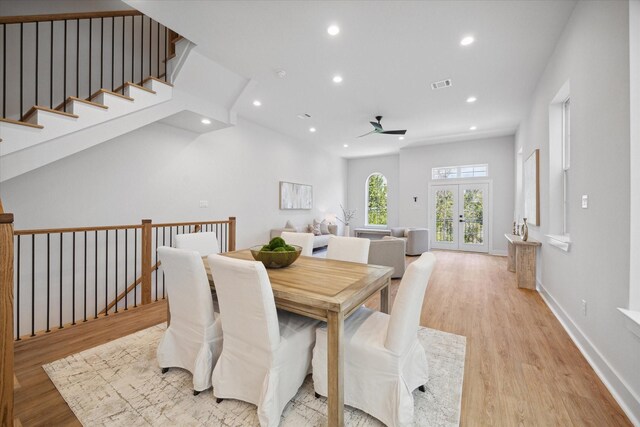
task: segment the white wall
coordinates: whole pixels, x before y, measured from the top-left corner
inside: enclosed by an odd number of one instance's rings
[[[630,44],[629,48],[630,58],[630,116],[631,120],[630,139],[630,175],[631,179],[630,198],[631,207],[630,214],[631,239],[630,260],[640,259],[640,120],[637,119],[640,115],[640,0],[631,0],[630,5]],[[640,262],[630,262],[630,298],[629,307],[640,312]]]
[[[625,328],[624,320],[616,307],[627,307],[629,300],[630,192],[629,139],[630,122],[629,107],[629,2],[592,1],[578,3],[532,96],[531,108],[517,135],[516,150],[522,146],[525,155],[540,147],[541,226],[529,228],[531,236],[543,242],[539,259],[541,292],[587,357],[631,417],[640,423],[640,340]],[[571,163],[569,195],[569,222],[572,244],[569,252],[564,252],[549,245],[544,237],[549,231],[549,105],[555,95],[568,79],[571,91]],[[589,195],[589,209],[580,209],[582,194]],[[587,302],[586,316],[582,314],[582,299]]]
[[[428,185],[431,181],[431,169],[435,167],[485,163],[489,165],[489,179],[493,180],[493,227],[491,231],[493,246],[489,248],[491,253],[506,254],[507,244],[503,235],[512,229],[514,198],[514,165],[513,136],[508,136],[474,140],[401,149],[399,157],[399,224],[403,226],[415,226],[428,227],[429,202],[428,197]],[[418,201],[414,202],[414,196],[418,196]]]
[[[30,228],[138,223],[142,218],[151,218],[155,222],[219,219],[236,216],[238,223],[238,246],[243,247],[264,242],[271,227],[283,227],[288,218],[297,224],[338,211],[340,203],[345,203],[346,160],[332,156],[250,122],[240,120],[239,126],[202,135],[198,135],[161,124],[154,124],[2,183],[0,193],[6,210],[14,213],[16,229]],[[314,192],[314,209],[310,211],[281,211],[278,206],[279,180],[311,184]],[[199,208],[199,200],[209,200],[209,208]]]
[[[351,229],[358,227],[363,227],[366,221],[366,180],[371,174],[376,172],[381,173],[387,178],[388,214],[388,227],[394,227],[398,226],[399,210],[398,198],[399,190],[399,155],[391,155],[387,156],[373,157],[348,160],[348,184],[347,188],[348,202],[348,209],[357,209],[357,214],[351,224]]]

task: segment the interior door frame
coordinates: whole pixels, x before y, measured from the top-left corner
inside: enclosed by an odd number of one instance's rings
[[[464,184],[468,185],[479,184],[488,184],[488,198],[487,203],[489,208],[487,236],[488,240],[488,254],[493,254],[493,238],[492,234],[493,226],[493,179],[483,178],[469,178],[465,179],[453,179],[431,180],[428,181],[428,196],[427,219],[430,228],[435,220],[432,213],[432,195],[433,187],[451,185],[457,185]],[[432,229],[429,234],[430,245],[433,245],[435,238],[435,229]]]

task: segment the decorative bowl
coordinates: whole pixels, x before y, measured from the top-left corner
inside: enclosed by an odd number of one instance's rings
[[[289,245],[294,247],[296,251],[291,251],[287,252],[283,251],[261,251],[262,245],[251,247],[250,250],[254,259],[263,263],[266,268],[282,268],[290,265],[297,260],[301,253],[303,247],[295,245]]]

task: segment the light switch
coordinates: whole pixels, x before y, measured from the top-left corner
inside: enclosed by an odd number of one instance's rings
[[[200,200],[199,205],[200,208],[208,208],[208,201],[206,200]]]
[[[583,209],[587,209],[588,207],[588,195],[582,195],[582,207]]]

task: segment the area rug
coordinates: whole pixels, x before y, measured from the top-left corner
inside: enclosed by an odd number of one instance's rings
[[[191,374],[179,369],[172,369],[164,375],[160,372],[155,355],[157,346],[165,328],[162,324],[42,366],[83,426],[258,426],[256,406],[231,399],[216,404],[211,389],[193,397]],[[415,390],[415,426],[454,426],[459,424],[465,352],[465,337],[421,327],[418,336],[426,351],[431,374],[426,393]],[[293,427],[326,425],[326,398],[315,398],[311,376],[308,376],[300,390],[283,411],[281,426]],[[383,425],[378,420],[354,408],[345,407],[345,425],[363,427]]]

